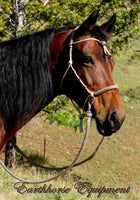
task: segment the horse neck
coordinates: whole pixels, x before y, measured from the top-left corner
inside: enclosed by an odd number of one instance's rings
[[[54,87],[54,95],[56,96],[60,94],[61,94],[61,92],[60,83],[64,73],[68,65],[69,53],[68,45],[66,44],[69,44],[69,37],[73,29],[72,29],[65,31],[56,33],[53,38],[53,40],[50,46],[50,67],[52,71]]]

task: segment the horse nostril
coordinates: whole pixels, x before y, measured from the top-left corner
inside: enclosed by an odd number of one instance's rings
[[[116,130],[119,122],[118,118],[118,114],[117,110],[114,110],[111,114],[109,118],[109,121],[111,128],[116,128]]]

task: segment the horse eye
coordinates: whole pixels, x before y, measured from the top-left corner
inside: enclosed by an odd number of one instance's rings
[[[95,61],[93,57],[91,56],[84,56],[83,58],[83,62],[87,64],[95,65]]]

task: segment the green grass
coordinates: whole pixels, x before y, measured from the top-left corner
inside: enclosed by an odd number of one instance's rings
[[[0,167],[0,199],[5,200],[22,200],[26,199],[31,200],[79,200],[83,200],[87,199],[87,193],[83,194],[79,194],[74,187],[74,186],[77,181],[86,181],[91,183],[93,188],[103,186],[117,188],[130,186],[131,188],[130,192],[126,194],[102,194],[100,198],[97,198],[97,194],[92,194],[89,199],[94,200],[98,199],[105,200],[136,200],[140,199],[140,138],[139,140],[140,132],[140,58],[139,53],[135,53],[130,50],[126,52],[121,52],[121,55],[116,57],[116,62],[113,74],[116,82],[120,88],[120,92],[126,113],[126,118],[122,127],[118,133],[106,139],[101,149],[94,159],[85,164],[75,168],[65,175],[56,180],[45,184],[52,184],[52,186],[58,188],[62,187],[71,188],[71,191],[67,194],[28,194],[20,195],[14,188],[15,180]],[[58,126],[54,123],[50,125],[48,122],[44,122],[42,118],[36,117],[22,129],[17,133],[17,142],[21,149],[34,159],[40,163],[51,166],[60,166],[70,164],[78,151],[82,141],[84,134],[77,132],[76,133],[71,129]],[[43,180],[49,177],[56,175],[56,173],[46,172],[29,165],[24,158],[22,163],[19,155],[15,167],[12,171],[17,175],[23,178],[34,180]],[[96,129],[95,123],[93,121],[87,145],[82,157],[84,158],[92,153],[101,138]],[[43,145],[45,137],[47,142],[46,149],[46,160],[43,156],[44,149]],[[137,41],[134,46],[138,49],[140,49],[140,41]],[[27,185],[27,187],[39,187],[44,185],[42,184],[38,185]]]

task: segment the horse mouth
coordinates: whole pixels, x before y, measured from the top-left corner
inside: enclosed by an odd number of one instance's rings
[[[118,117],[116,117],[116,113],[115,115],[113,111],[111,117],[107,116],[104,122],[102,122],[99,118],[95,118],[98,132],[102,135],[105,136],[111,136],[112,134],[117,132],[121,127],[125,119],[125,114],[121,120],[118,119]]]
[[[103,127],[97,126],[97,129],[100,134],[104,136],[110,136],[114,133],[117,131],[112,131],[105,129],[101,128]]]
[[[106,123],[102,123],[104,124],[100,123],[100,122],[97,118],[96,121],[97,129],[100,134],[104,136],[111,136],[112,134],[117,132],[119,128],[118,129],[114,129],[113,127],[113,129]]]

